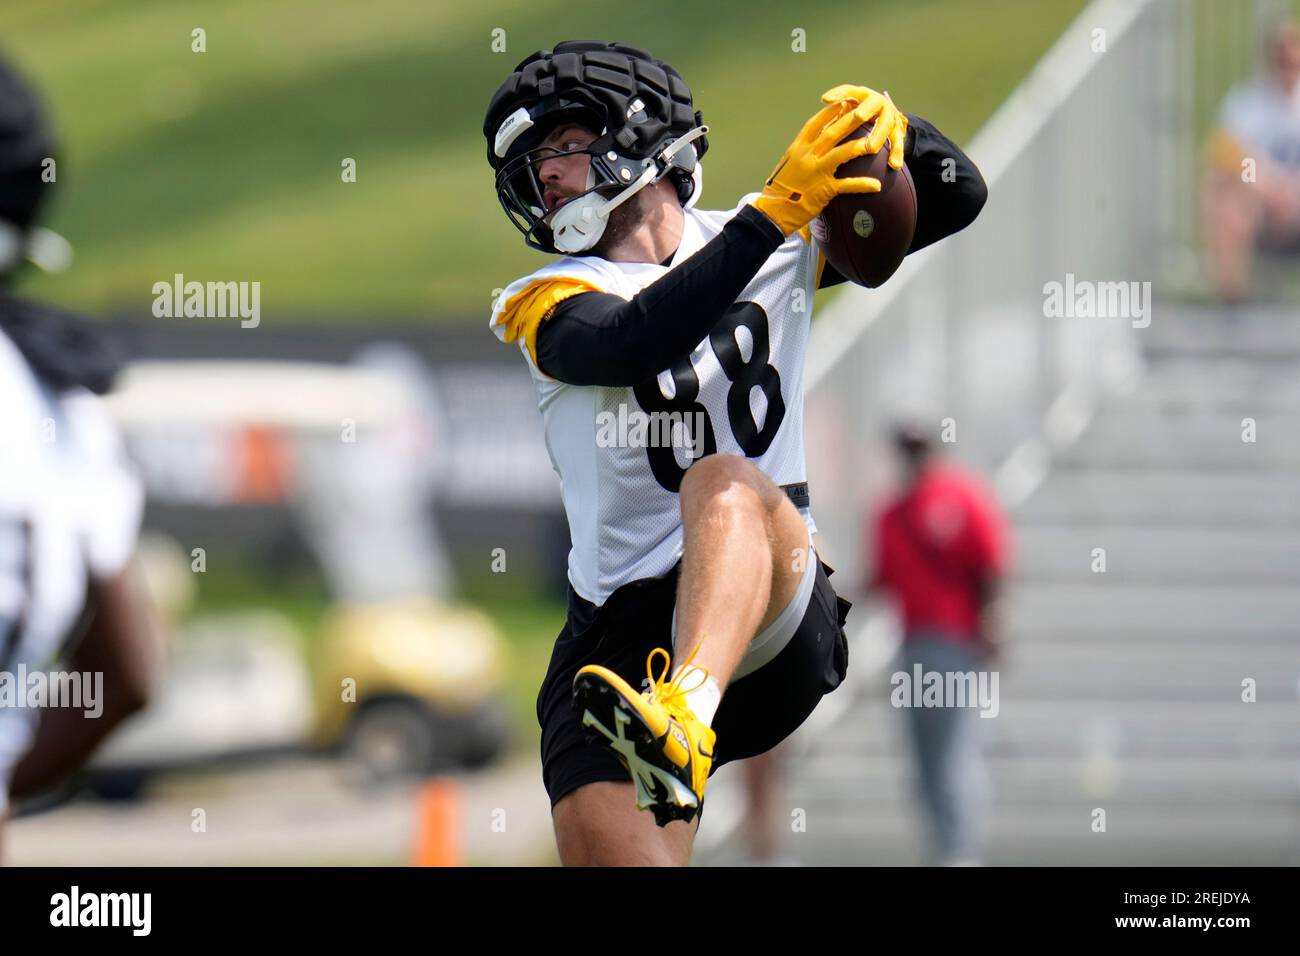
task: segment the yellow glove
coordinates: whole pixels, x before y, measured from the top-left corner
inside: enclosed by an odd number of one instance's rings
[[[867,139],[873,146],[867,151],[874,154],[882,148],[887,139],[890,144],[889,165],[896,170],[904,166],[904,152],[908,122],[906,115],[899,111],[887,93],[880,93],[865,87],[841,84],[825,92],[821,98],[823,102],[832,103],[843,100],[856,104],[860,112],[864,112],[875,124]]]
[[[835,196],[845,193],[872,193],[881,191],[881,182],[874,177],[836,178],[836,171],[844,162],[872,151],[869,137],[863,137],[838,146],[840,140],[868,120],[864,112],[868,104],[855,105],[848,100],[831,103],[809,119],[766,181],[764,191],[752,203],[776,223],[786,237],[793,234],[816,217]]]

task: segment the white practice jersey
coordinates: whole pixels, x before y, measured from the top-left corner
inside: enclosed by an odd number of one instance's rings
[[[1220,107],[1220,123],[1238,142],[1240,148],[1254,155],[1261,155],[1293,171],[1300,168],[1300,84],[1291,92],[1282,91],[1273,81],[1256,81],[1231,89]]]
[[[0,332],[0,561],[0,670],[14,690],[20,664],[27,671],[53,668],[83,609],[90,580],[110,577],[125,565],[135,548],[143,502],[141,484],[127,463],[117,430],[100,400],[87,390],[72,390],[56,396],[38,380],[10,339]],[[40,711],[9,705],[0,697],[0,810],[4,809],[8,777],[29,745]]]
[[[709,336],[654,382],[635,387],[578,386],[557,381],[539,370],[523,338],[517,340],[536,386],[549,455],[560,480],[572,541],[568,565],[569,580],[578,595],[599,606],[624,583],[666,574],[681,557],[683,536],[677,489],[693,454],[724,453],[747,457],[779,486],[806,481],[803,436],[803,370],[820,255],[807,230],[791,235],[774,251]],[[510,284],[496,300],[490,323],[498,337],[507,341],[506,325],[499,321],[504,305],[539,281],[570,278],[629,300],[709,242],[758,193],[752,193],[729,211],[686,210],[682,241],[670,265],[613,262],[592,256],[565,256]],[[688,439],[676,428],[674,441],[659,441],[677,419],[694,429]],[[816,528],[807,508],[801,510],[811,533]]]

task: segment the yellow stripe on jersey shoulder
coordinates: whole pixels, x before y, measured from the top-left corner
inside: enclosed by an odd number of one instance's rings
[[[1235,173],[1240,172],[1241,159],[1246,156],[1246,150],[1228,131],[1220,129],[1211,135],[1207,142],[1207,150],[1211,165],[1218,170]]]
[[[559,303],[570,296],[584,292],[601,290],[590,283],[580,279],[568,277],[557,277],[538,280],[530,284],[507,300],[496,320],[496,324],[505,326],[505,342],[512,343],[523,338],[535,365],[537,365],[536,344],[537,331],[542,321],[549,317]]]
[[[818,247],[818,258],[816,270],[816,278],[813,285],[814,291],[820,287],[821,280],[827,260],[820,247]],[[810,224],[806,224],[796,231],[810,247],[813,243],[813,237],[811,231]]]
[[[816,271],[816,278],[813,286],[814,290],[819,289],[824,269],[827,261],[824,252],[818,247],[818,259]],[[810,225],[806,224],[798,230],[798,234],[811,246],[813,242]]]

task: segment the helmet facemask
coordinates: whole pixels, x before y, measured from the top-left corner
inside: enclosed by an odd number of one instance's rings
[[[698,197],[700,184],[699,165],[692,141],[707,133],[707,126],[700,126],[666,145],[657,156],[638,160],[620,154],[609,136],[603,134],[586,147],[565,151],[545,146],[526,148],[509,158],[496,177],[497,194],[511,222],[523,233],[528,246],[547,252],[578,253],[599,243],[611,212],[644,188],[672,174],[680,198],[687,187],[690,195],[682,203],[689,208]],[[547,211],[539,169],[545,160],[579,154],[590,155],[586,189],[554,209]],[[688,187],[677,185],[682,177],[692,184]],[[631,170],[640,166],[640,174],[635,176]]]
[[[496,190],[501,203],[511,221],[524,235],[526,244],[542,251],[575,251],[586,246],[570,249],[572,242],[555,243],[556,228],[566,233],[565,225],[579,212],[586,213],[575,218],[588,224],[593,221],[611,189],[619,185],[606,165],[598,163],[600,135],[591,144],[577,149],[563,150],[547,146],[537,146],[522,149],[509,158],[496,177]],[[541,182],[540,168],[545,161],[584,153],[590,157],[585,190],[553,209],[547,210],[545,200],[546,185]],[[558,215],[574,206],[559,223],[555,221]]]

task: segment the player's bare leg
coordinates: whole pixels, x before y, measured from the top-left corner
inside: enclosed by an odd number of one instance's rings
[[[562,864],[566,866],[685,866],[689,861],[698,821],[674,821],[660,828],[651,814],[637,809],[633,783],[627,782],[597,782],[580,787],[557,802],[552,813],[557,845]]]
[[[794,597],[810,556],[807,527],[786,494],[747,460],[735,456],[717,455],[703,459],[690,468],[680,490],[684,532],[684,550],[677,601],[677,647],[673,657],[678,666],[694,653],[686,680],[706,671],[724,689],[754,636],[776,619]],[[694,772],[691,787],[683,790],[667,763],[655,766],[641,757],[655,746],[643,736],[638,750],[630,742],[645,724],[629,717],[628,705],[641,706],[640,696],[616,676],[596,666],[593,680],[578,676],[587,709],[583,722],[603,733],[628,762],[636,785],[613,783],[585,785],[557,803],[553,816],[562,859],[566,864],[683,865],[689,861],[695,822],[655,825],[678,813],[694,818],[712,757],[712,731],[698,725],[677,728],[688,752],[686,767]],[[697,716],[676,713],[683,723],[692,724]],[[662,740],[664,731],[658,728],[651,736]],[[699,714],[707,725],[713,714]],[[652,805],[655,817],[642,811]]]
[[[785,492],[750,462],[734,455],[712,455],[697,462],[687,473],[680,491],[684,533],[684,551],[678,585],[676,662],[685,661],[694,652],[693,664],[707,671],[724,690],[752,639],[774,620],[795,596],[810,557],[808,528]]]
[[[1250,296],[1251,263],[1258,241],[1265,234],[1280,242],[1290,242],[1300,231],[1300,197],[1290,185],[1269,174],[1262,174],[1257,182],[1244,185],[1237,174],[1214,170],[1207,178],[1202,197],[1202,228],[1210,276],[1217,294],[1226,301],[1243,301]]]
[[[1260,205],[1256,193],[1242,185],[1236,176],[1215,172],[1208,176],[1202,199],[1203,232],[1207,262],[1214,290],[1221,298],[1230,301],[1241,301],[1248,297],[1251,258],[1261,215]]]

